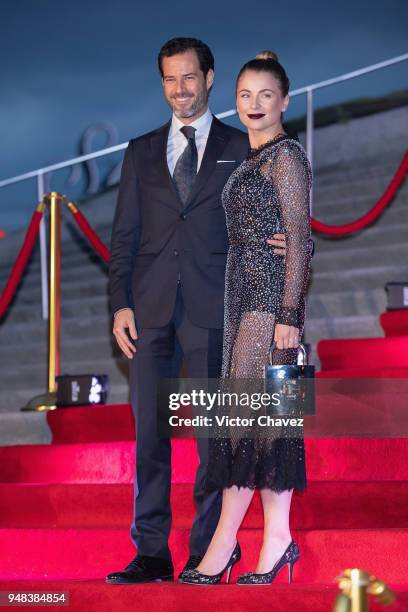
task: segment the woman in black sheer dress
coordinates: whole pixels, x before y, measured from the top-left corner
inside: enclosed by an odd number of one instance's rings
[[[311,169],[302,146],[283,131],[281,117],[288,104],[289,81],[283,68],[272,52],[265,52],[241,68],[237,81],[237,109],[241,121],[247,127],[251,146],[247,159],[233,172],[224,189],[222,198],[226,214],[230,245],[226,273],[224,340],[222,377],[226,379],[261,379],[271,343],[275,339],[277,348],[273,354],[274,363],[296,363],[299,340],[303,333],[305,313],[305,297],[310,265],[310,227],[309,194],[311,186]],[[227,569],[228,580],[232,566],[239,560],[241,554],[236,535],[256,488],[260,490],[264,513],[264,535],[256,572],[239,577],[238,584],[269,584],[281,568],[288,564],[290,582],[293,565],[299,557],[299,550],[290,533],[289,515],[292,492],[306,488],[305,454],[303,437],[278,436],[270,427],[270,434],[247,437],[234,433],[228,438],[219,437],[211,440],[207,485],[211,489],[223,489],[223,503],[221,517],[207,552],[197,568],[188,572],[181,581],[193,584],[216,584]],[[286,254],[284,258],[272,251],[265,241],[274,233],[286,233]]]

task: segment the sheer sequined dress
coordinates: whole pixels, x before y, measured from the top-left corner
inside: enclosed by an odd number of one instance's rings
[[[302,339],[305,314],[305,295],[308,282],[311,254],[309,197],[312,180],[310,166],[304,150],[298,142],[286,135],[280,136],[251,151],[241,165],[232,173],[223,190],[222,200],[226,215],[230,246],[228,254],[226,271],[224,337],[222,379],[261,379],[274,333],[275,323],[297,326]],[[249,438],[235,429],[226,436],[224,428],[209,441],[209,462],[206,481],[207,489],[220,489],[234,485],[252,488],[268,488],[277,492],[290,489],[303,490],[306,486],[306,474],[303,432],[297,437],[278,436],[271,427],[260,436],[254,428]],[[297,360],[297,349],[274,350],[273,364],[295,364]],[[275,233],[286,233],[286,255],[273,254],[273,248],[265,242]]]

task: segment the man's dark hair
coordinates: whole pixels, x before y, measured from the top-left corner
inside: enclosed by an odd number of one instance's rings
[[[209,47],[199,39],[183,37],[177,37],[166,42],[162,47],[158,55],[158,65],[162,78],[163,76],[162,62],[164,57],[170,57],[193,49],[197,54],[201,70],[206,78],[209,69],[214,70],[214,57]]]

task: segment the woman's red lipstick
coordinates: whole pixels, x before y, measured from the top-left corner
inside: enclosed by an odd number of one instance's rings
[[[248,114],[248,117],[251,119],[259,119],[265,116],[265,114],[260,114],[261,113],[257,114]]]

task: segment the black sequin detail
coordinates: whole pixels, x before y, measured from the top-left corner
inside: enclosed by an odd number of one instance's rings
[[[300,340],[303,333],[305,313],[305,297],[309,274],[311,254],[309,197],[312,179],[310,166],[305,151],[299,143],[286,134],[254,150],[231,175],[224,188],[222,198],[226,214],[230,245],[226,271],[224,338],[222,378],[261,379],[274,333],[275,323],[298,326]],[[271,434],[259,436],[255,429],[252,437],[245,437],[234,428],[226,438],[224,431],[210,441],[210,454],[206,485],[208,489],[229,487],[233,485],[255,488],[268,488],[278,492],[291,489],[302,490],[306,487],[306,476],[303,432],[297,437],[279,437],[271,428]],[[297,349],[274,350],[273,364],[297,363]],[[286,255],[273,254],[273,248],[265,242],[276,233],[286,233]]]

